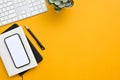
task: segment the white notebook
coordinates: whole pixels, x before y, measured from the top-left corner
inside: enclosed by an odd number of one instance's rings
[[[25,35],[21,27],[17,27],[19,28],[16,28],[0,35],[0,54],[3,62],[5,66],[7,72],[10,77],[14,75],[18,74],[22,72],[32,68],[38,65],[37,64],[37,63],[34,56],[29,44]]]

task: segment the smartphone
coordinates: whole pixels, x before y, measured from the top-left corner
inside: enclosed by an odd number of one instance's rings
[[[14,65],[15,65],[16,68],[20,68],[29,64],[30,64],[30,60],[28,56],[27,52],[25,48],[21,38],[19,34],[17,33],[15,34],[14,34],[5,38],[4,41],[6,46],[8,50]]]

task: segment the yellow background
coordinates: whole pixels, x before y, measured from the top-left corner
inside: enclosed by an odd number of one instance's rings
[[[47,4],[47,6],[49,11],[43,14],[38,15],[21,21],[16,22],[22,26],[26,23],[38,38],[39,38],[46,48],[45,52],[41,50],[33,39],[24,28],[24,30],[27,35],[31,40],[40,52],[44,59],[39,65],[39,66],[33,69],[28,72],[23,76],[24,80],[120,80],[120,0],[74,0],[75,2],[74,6],[71,8],[62,10],[60,13],[56,13],[53,9],[53,7]],[[10,78],[8,76],[3,65],[2,61],[0,59],[0,80],[20,80],[22,79],[18,75]],[[10,24],[3,27],[0,27],[0,32],[1,32],[8,28],[8,27],[13,24]]]

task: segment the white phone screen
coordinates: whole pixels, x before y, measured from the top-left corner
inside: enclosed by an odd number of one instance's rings
[[[4,39],[7,48],[9,52],[14,64],[16,68],[19,68],[24,66],[30,63],[30,61],[26,51],[23,43],[19,35],[20,34],[15,34],[10,36],[6,38],[5,37],[5,41]]]

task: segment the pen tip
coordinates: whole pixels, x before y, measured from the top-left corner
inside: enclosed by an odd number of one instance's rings
[[[28,29],[30,28],[26,25],[24,25],[26,29]]]

